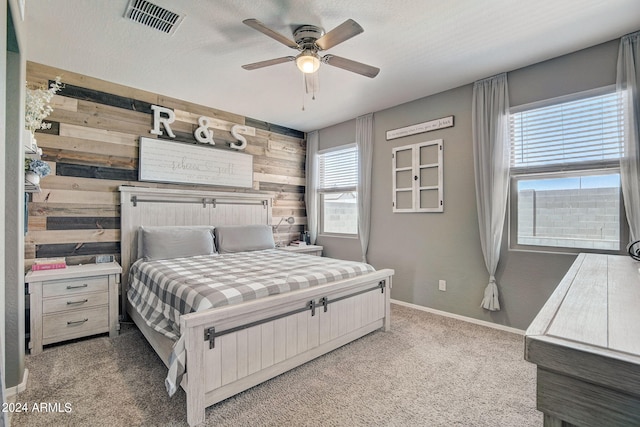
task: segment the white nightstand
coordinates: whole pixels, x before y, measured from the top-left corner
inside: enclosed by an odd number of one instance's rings
[[[110,337],[117,336],[119,328],[118,315],[118,286],[120,282],[121,266],[115,262],[71,266],[61,269],[31,271],[26,274],[25,281],[28,285],[30,297],[30,344],[31,354],[42,353],[43,345],[108,332]]]
[[[311,255],[322,256],[323,246],[313,245],[306,245],[302,246],[289,246],[279,247],[278,249],[294,252],[310,254]]]

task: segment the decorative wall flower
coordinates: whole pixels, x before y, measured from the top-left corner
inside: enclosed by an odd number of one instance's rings
[[[42,122],[54,110],[49,104],[55,93],[62,88],[61,79],[58,75],[54,82],[50,84],[49,88],[40,87],[34,89],[29,87],[27,82],[25,109],[25,128],[33,134],[36,130],[43,129],[49,129],[52,124]]]
[[[46,162],[39,159],[35,159],[27,158],[25,161],[25,172],[33,172],[39,176],[44,177],[50,174],[51,170],[50,166]]]

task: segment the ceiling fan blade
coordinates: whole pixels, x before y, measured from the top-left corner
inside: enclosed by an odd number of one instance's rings
[[[358,23],[351,19],[348,19],[337,27],[327,33],[316,41],[316,43],[322,50],[326,50],[355,36],[363,32],[364,30]]]
[[[253,70],[273,65],[281,64],[286,62],[295,61],[295,57],[291,56],[286,56],[288,57],[284,57],[267,60],[244,65],[241,67],[246,70]]]
[[[376,77],[380,70],[379,68],[348,59],[333,55],[329,54],[322,57],[322,62],[327,64],[333,66],[362,75],[368,77],[372,78]]]
[[[291,48],[298,49],[298,45],[293,41],[281,34],[269,28],[264,24],[256,19],[245,19],[243,23],[254,29],[258,31]]]
[[[306,93],[315,95],[319,90],[319,79],[318,72],[313,73],[303,73],[305,82]]]

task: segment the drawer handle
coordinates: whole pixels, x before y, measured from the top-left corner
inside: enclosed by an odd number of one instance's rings
[[[85,318],[85,319],[78,321],[67,321],[67,324],[68,326],[82,324],[88,321],[88,318]]]
[[[81,284],[83,285],[73,286],[69,285],[68,284],[67,289],[73,289],[84,288],[88,287],[88,284]]]
[[[88,299],[83,299],[85,300],[75,301],[67,301],[66,305],[78,304],[82,304],[88,302]]]

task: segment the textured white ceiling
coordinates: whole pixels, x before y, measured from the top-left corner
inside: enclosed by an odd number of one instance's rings
[[[498,73],[515,69],[610,40],[640,29],[640,0],[400,0],[388,1],[354,0],[182,0],[152,0],[157,4],[185,15],[184,20],[174,35],[170,36],[122,18],[128,0],[27,0],[26,5],[27,58],[33,61],[304,131],[317,129],[462,85]],[[382,71],[374,80],[323,64],[319,72],[320,90],[314,101],[304,93],[302,75],[292,62],[252,71],[242,70],[243,64],[295,54],[292,50],[241,23],[246,18],[255,18],[292,39],[292,29],[303,24],[319,25],[328,31],[351,17],[365,29],[363,33],[323,53],[330,53],[379,67]]]

